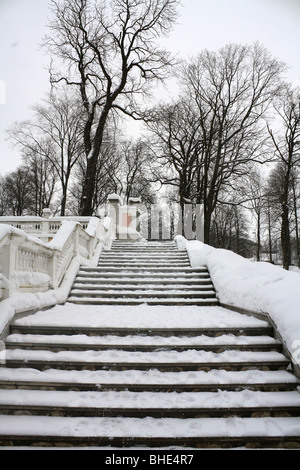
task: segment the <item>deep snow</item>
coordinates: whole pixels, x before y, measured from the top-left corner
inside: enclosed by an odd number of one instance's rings
[[[179,249],[187,249],[192,267],[207,265],[221,303],[245,309],[259,313],[267,313],[275,323],[288,349],[293,356],[295,362],[300,363],[300,274],[296,271],[286,271],[279,267],[266,262],[254,262],[246,259],[230,251],[211,247],[199,241],[187,241],[183,236],[177,236],[176,240]]]

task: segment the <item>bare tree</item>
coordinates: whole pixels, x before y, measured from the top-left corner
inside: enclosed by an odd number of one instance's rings
[[[261,256],[262,236],[263,223],[266,205],[264,180],[261,173],[255,167],[250,171],[245,180],[245,185],[242,189],[243,194],[244,194],[247,201],[254,217],[256,224],[256,241],[257,245],[256,256],[257,261],[260,261]]]
[[[111,112],[115,111],[136,117],[136,98],[145,93],[150,83],[165,78],[167,68],[171,63],[169,55],[155,44],[158,37],[168,34],[176,18],[178,0],[113,0],[109,3],[103,0],[96,3],[89,0],[51,0],[53,19],[49,25],[51,34],[46,38],[45,43],[50,53],[63,61],[66,67],[64,73],[51,70],[51,84],[64,82],[78,90],[85,109],[84,132],[84,145],[87,163],[80,208],[81,215],[91,215],[95,188],[95,177],[97,164],[100,154],[106,123]]]
[[[291,183],[292,195],[294,215],[295,236],[296,240],[296,251],[298,267],[300,267],[300,245],[299,222],[299,216],[300,194],[300,173],[299,171],[295,172],[295,170],[292,175]]]
[[[196,204],[202,203],[201,184],[199,177],[203,153],[203,145],[199,120],[192,102],[185,97],[182,97],[176,102],[169,104],[159,105],[148,113],[146,117],[146,123],[152,134],[151,140],[151,144],[157,163],[152,166],[152,175],[153,181],[157,181],[164,185],[171,187],[177,192],[176,201],[180,203],[181,212],[180,216],[182,221],[186,220],[191,214],[194,221],[194,225],[193,230],[196,231]],[[186,224],[182,223],[181,229],[183,235],[190,237],[192,234],[185,233],[185,228]],[[185,210],[187,204],[189,204],[189,210]]]
[[[5,211],[6,215],[19,216],[28,215],[30,212],[30,208],[32,204],[31,181],[30,173],[28,167],[20,166],[14,171],[6,175],[3,180],[3,191],[5,195],[5,204],[6,206]]]
[[[128,203],[129,197],[142,198],[144,202],[151,202],[151,191],[150,187],[151,179],[151,164],[153,159],[153,155],[149,151],[148,145],[141,139],[136,141],[128,140],[123,142],[120,146],[120,150],[122,158],[120,168],[121,172],[120,179],[122,183],[125,201]]]
[[[252,255],[251,251],[249,248],[248,226],[244,209],[232,199],[231,204],[224,205],[224,204],[217,205],[217,206],[212,219],[211,232],[210,240],[212,245],[219,248],[229,249],[243,256],[248,257]]]
[[[96,213],[98,209],[101,205],[105,204],[107,197],[110,193],[120,193],[120,184],[117,175],[121,164],[120,157],[117,150],[117,145],[113,137],[113,131],[109,137],[106,133],[105,141],[102,145],[100,153],[100,157],[97,162],[95,173],[95,188],[92,203],[92,212]],[[85,180],[87,160],[86,161],[85,155],[82,155],[74,168],[72,183],[70,187],[70,195],[68,207],[73,213],[80,214],[80,205],[82,197],[84,180]]]
[[[25,161],[24,166],[28,169],[31,183],[31,197],[32,201],[29,212],[42,217],[44,208],[49,208],[56,192],[57,175],[54,167],[48,159],[42,157],[38,154],[31,153],[24,158]]]
[[[272,129],[270,124],[268,124],[268,129],[274,148],[274,153],[278,160],[277,173],[279,183],[277,186],[279,199],[281,210],[281,241],[283,257],[283,265],[284,269],[288,270],[291,263],[290,217],[291,208],[290,197],[292,186],[293,177],[300,166],[300,90],[293,90],[288,84],[280,98],[274,107],[281,124],[276,130]]]
[[[5,186],[5,178],[4,176],[0,176],[0,216],[4,216],[9,215],[8,212],[8,197]]]
[[[252,162],[262,162],[268,158],[264,153],[264,146],[265,138],[263,118],[271,104],[273,98],[281,88],[281,74],[284,69],[284,65],[271,57],[269,53],[260,45],[246,46],[229,44],[216,53],[205,50],[197,57],[183,67],[182,78],[186,92],[197,107],[203,143],[203,152],[201,166],[201,190],[205,211],[205,241],[209,244],[211,218],[218,201],[218,193],[227,186],[229,191],[233,189],[233,184],[239,183],[239,177],[246,174]]]
[[[39,155],[41,159],[49,161],[51,165],[55,170],[60,182],[62,196],[60,206],[60,215],[65,215],[67,196],[71,174],[74,166],[83,152],[82,137],[83,133],[82,122],[82,112],[81,103],[66,93],[59,95],[52,94],[46,99],[44,103],[33,107],[34,113],[34,119],[24,122],[16,123],[13,128],[9,131],[10,138],[20,147],[25,161],[28,155]]]

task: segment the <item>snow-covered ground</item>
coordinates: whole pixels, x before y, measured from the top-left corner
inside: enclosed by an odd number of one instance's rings
[[[280,333],[295,361],[300,363],[300,277],[298,271],[286,271],[281,268],[265,262],[256,262],[250,261],[228,250],[214,248],[197,241],[189,241],[178,235],[177,240],[178,247],[187,249],[193,267],[207,265],[221,303],[234,306],[256,312],[268,313],[276,325]]]

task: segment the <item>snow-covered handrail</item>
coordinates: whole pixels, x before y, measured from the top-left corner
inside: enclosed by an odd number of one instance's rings
[[[85,231],[81,224],[75,220],[64,220],[51,242],[46,243],[37,238],[30,236],[23,231],[10,225],[0,224],[0,299],[9,298],[14,292],[44,292],[59,287],[73,259],[79,258],[81,264],[92,262],[93,257],[97,263],[102,246],[110,244],[113,238],[114,228],[109,218],[102,219],[90,218]]]
[[[25,232],[29,235],[40,238],[42,241],[47,242],[54,237],[65,220],[70,219],[70,217],[50,216],[45,217],[35,216],[0,216],[0,224],[4,224],[12,226]],[[86,229],[90,223],[91,217],[72,216],[71,220],[80,223],[84,230]],[[46,211],[44,215],[48,215]]]

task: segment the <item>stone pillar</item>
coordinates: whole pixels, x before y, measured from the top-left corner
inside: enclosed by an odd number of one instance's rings
[[[116,227],[116,237],[118,240],[119,236],[119,227],[120,209],[121,201],[122,203],[120,196],[116,194],[112,194],[108,196],[108,215],[112,220]]]
[[[43,213],[42,230],[42,234],[40,237],[41,240],[46,243],[51,241],[53,237],[53,235],[51,236],[49,228],[50,226],[50,220],[49,220],[52,215],[52,213],[51,209],[47,208],[44,208],[42,212]]]
[[[140,214],[139,207],[141,203],[141,199],[140,198],[136,198],[130,197],[128,200],[129,207],[135,209],[132,211],[134,219],[132,226],[133,227],[134,227],[139,234],[141,229],[140,224],[140,219],[139,221]]]

